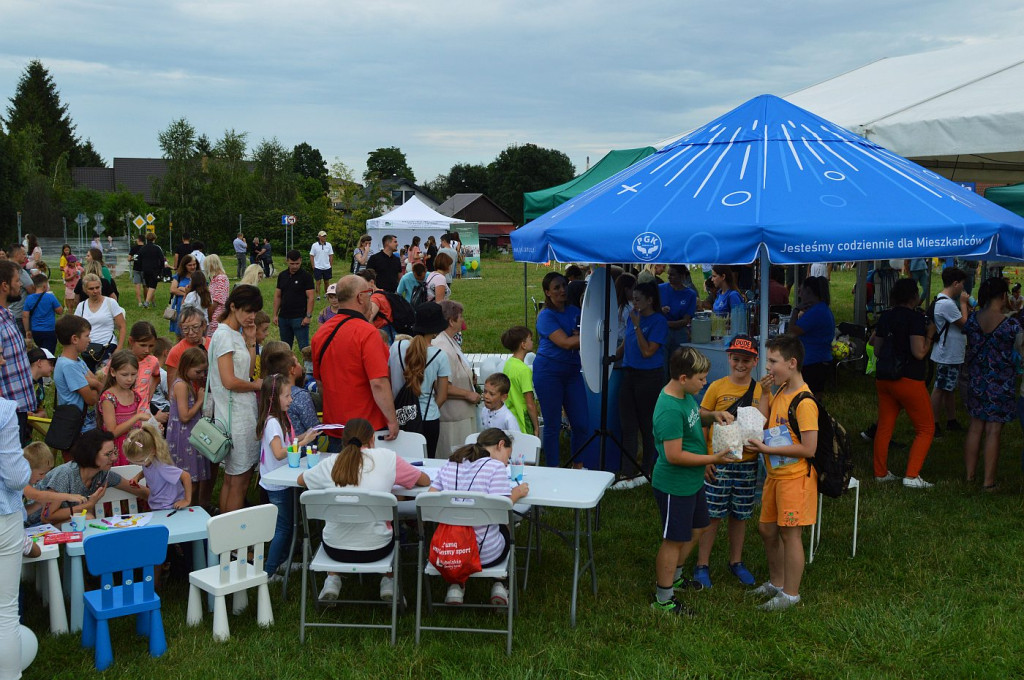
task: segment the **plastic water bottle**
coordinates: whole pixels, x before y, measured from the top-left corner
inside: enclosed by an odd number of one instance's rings
[[[523,481],[524,475],[524,455],[520,452],[513,452],[510,463],[510,476],[512,480],[518,483]]]
[[[971,296],[970,296],[968,300],[968,305],[971,310],[977,306],[977,301],[975,297]]]

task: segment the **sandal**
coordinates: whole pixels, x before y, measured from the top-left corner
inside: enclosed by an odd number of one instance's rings
[[[990,485],[983,485],[982,490],[987,493],[995,492],[998,488],[998,484],[995,483]]]

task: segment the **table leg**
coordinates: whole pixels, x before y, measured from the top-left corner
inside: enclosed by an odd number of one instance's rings
[[[60,573],[60,567],[57,559],[46,560],[47,577],[46,578],[48,591],[49,605],[50,626],[52,634],[60,634],[68,632],[68,624],[61,584]]]
[[[70,559],[70,599],[71,615],[70,628],[71,632],[79,632],[82,628],[84,613],[84,593],[83,556],[73,556],[68,559]]]
[[[292,535],[290,543],[288,555],[284,564],[284,572],[282,582],[282,600],[287,600],[287,593],[289,578],[293,561],[293,557],[297,543],[301,519],[299,496],[298,490],[293,490],[293,518]]]
[[[575,628],[576,622],[577,600],[579,575],[580,567],[579,561],[580,549],[580,509],[574,509],[575,522],[574,535],[573,558],[573,575],[571,599],[570,620],[571,627]]]
[[[591,509],[586,509],[587,525],[587,543],[589,564],[592,582],[592,590],[595,597],[597,596],[597,585],[596,564],[592,542],[592,536],[594,529],[592,522]]]

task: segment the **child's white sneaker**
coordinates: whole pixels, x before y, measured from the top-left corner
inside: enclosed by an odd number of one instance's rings
[[[772,599],[758,607],[760,610],[768,612],[782,611],[796,605],[801,599],[799,595],[795,596],[791,596],[780,590]]]
[[[380,599],[384,601],[389,602],[394,598],[394,582],[392,577],[385,576],[381,579],[379,591]]]
[[[461,605],[464,601],[464,586],[454,583],[449,585],[444,602],[449,605]]]
[[[508,589],[499,581],[495,581],[492,586],[490,600],[492,605],[497,606],[507,606],[509,595]]]
[[[933,488],[935,484],[926,482],[919,476],[914,478],[907,477],[903,478],[903,485],[905,488],[926,489]]]
[[[319,600],[337,600],[340,594],[341,586],[341,578],[337,575],[329,575],[325,580],[324,585],[321,590],[318,597]]]
[[[753,596],[773,597],[782,591],[782,590],[773,584],[768,580],[758,587],[746,591],[746,594]]]

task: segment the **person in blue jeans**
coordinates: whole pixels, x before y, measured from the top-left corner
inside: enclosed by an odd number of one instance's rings
[[[294,249],[286,253],[287,269],[278,275],[277,284],[274,296],[272,322],[279,327],[281,340],[291,347],[294,340],[297,340],[299,349],[310,346],[309,337],[309,325],[312,319],[314,304],[314,282],[311,273],[302,269],[302,254]]]
[[[278,509],[275,531],[264,567],[267,574],[272,578],[278,569],[287,559],[291,541],[293,525],[294,488],[266,483],[262,478],[272,471],[287,464],[287,447],[293,443],[301,447],[315,440],[320,432],[312,429],[296,439],[288,414],[288,408],[292,403],[291,376],[283,374],[275,374],[264,378],[260,392],[257,434],[261,441],[259,462],[261,480],[260,485],[267,493],[269,501]]]
[[[567,305],[567,280],[559,272],[550,272],[543,278],[542,285],[545,297],[544,309],[538,314],[537,323],[538,349],[533,367],[535,392],[539,401],[544,422],[543,443],[547,466],[558,466],[560,462],[560,448],[559,442],[562,409],[566,412],[572,432],[572,453],[579,452],[588,434],[588,404],[582,375],[579,350],[580,342],[580,307]],[[594,469],[598,465],[591,455],[584,454],[576,463]]]

